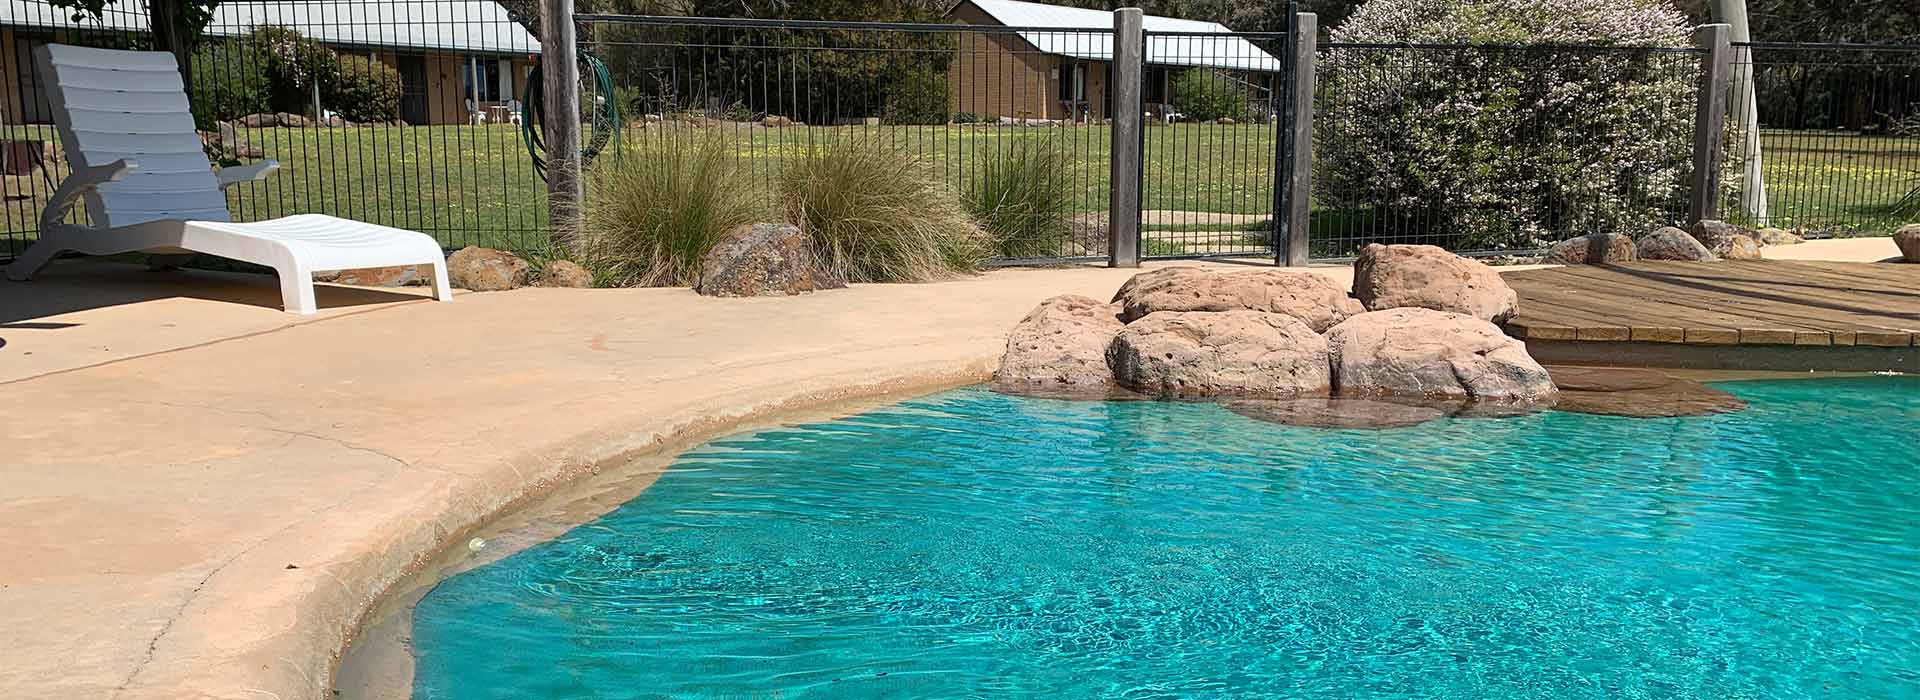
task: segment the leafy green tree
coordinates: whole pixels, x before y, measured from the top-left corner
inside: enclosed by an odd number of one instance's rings
[[[150,26],[154,33],[154,48],[174,53],[185,85],[192,85],[192,53],[202,31],[211,19],[214,8],[220,0],[146,0],[146,6]],[[122,0],[49,0],[53,6],[69,8],[76,18],[100,18],[109,6],[119,4]],[[128,5],[138,5],[140,0],[124,0]]]

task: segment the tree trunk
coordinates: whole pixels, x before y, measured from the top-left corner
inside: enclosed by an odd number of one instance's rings
[[[182,0],[147,0],[149,23],[154,39],[154,49],[172,53],[176,58],[183,83],[191,95],[192,79],[192,41],[182,25],[182,16],[185,11]]]

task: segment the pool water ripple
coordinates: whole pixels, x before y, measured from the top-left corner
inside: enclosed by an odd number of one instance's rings
[[[689,452],[640,497],[567,535],[441,582],[415,609],[416,698],[1920,698],[1920,379],[1862,378],[1724,383],[1753,406],[1742,414],[1644,421],[1557,413],[1500,419],[1450,419],[1392,431],[1335,431],[1260,424],[1210,404],[1061,402],[962,389],[839,420],[723,439]]]

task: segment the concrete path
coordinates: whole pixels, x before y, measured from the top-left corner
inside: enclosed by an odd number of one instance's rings
[[[93,263],[61,263],[43,283],[0,283],[0,372],[0,423],[7,439],[0,474],[0,698],[320,698],[334,658],[361,612],[408,567],[486,517],[541,489],[680,436],[709,434],[769,412],[886,392],[923,391],[982,380],[998,358],[1006,330],[1045,296],[1072,292],[1106,298],[1133,270],[1008,270],[936,285],[865,285],[793,299],[709,299],[682,289],[616,290],[533,289],[461,296],[448,305],[419,300],[337,308],[308,320],[232,300],[277,295],[271,276],[155,275]],[[390,292],[344,290],[335,301],[350,302]],[[73,294],[111,302],[93,308]]]
[[[709,300],[682,289],[606,290],[532,289],[460,296],[450,305],[407,299],[408,291],[323,289],[321,315],[302,319],[272,309],[278,290],[270,276],[148,272],[128,266],[64,262],[33,284],[0,283],[0,419],[7,453],[0,461],[0,696],[12,700],[91,698],[322,698],[335,656],[363,611],[411,567],[489,516],[548,488],[679,439],[700,438],[770,414],[852,398],[930,390],[982,380],[999,356],[1007,329],[1044,297],[1067,292],[1107,298],[1134,270],[1009,270],[933,285],[864,285],[797,298]],[[1314,270],[1350,285],[1345,266]]]

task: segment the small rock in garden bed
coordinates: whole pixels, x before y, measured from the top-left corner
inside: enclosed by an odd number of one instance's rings
[[[1642,237],[1636,244],[1637,258],[1644,260],[1689,261],[1713,261],[1719,258],[1698,240],[1685,231],[1672,227],[1664,227]]]
[[[1123,305],[1122,320],[1130,323],[1157,312],[1216,312],[1243,310],[1277,313],[1300,320],[1315,332],[1322,332],[1343,320],[1366,309],[1327,277],[1307,272],[1274,269],[1214,272],[1199,268],[1177,267],[1138,274],[1120,288],[1114,300]]]
[[[773,223],[757,223],[739,226],[727,233],[702,259],[700,277],[694,289],[702,295],[728,297],[795,295],[815,291],[846,287],[845,282],[827,274],[816,265],[809,237],[796,225]]]
[[[1369,244],[1354,262],[1354,293],[1367,310],[1413,307],[1466,314],[1496,323],[1508,319],[1516,312],[1517,295],[1492,267],[1431,245],[1393,245]]]
[[[1780,228],[1769,227],[1757,230],[1754,237],[1762,246],[1785,246],[1801,244],[1805,242],[1804,237]]]
[[[1691,380],[1673,377],[1657,370],[1643,369],[1552,366],[1547,369],[1561,392],[1557,410],[1579,413],[1632,417],[1674,417],[1706,415],[1744,410],[1746,403],[1730,394]]]
[[[494,249],[469,246],[450,255],[447,260],[450,286],[475,291],[497,291],[508,290],[526,285],[532,268],[526,261],[511,253]]]
[[[1631,262],[1637,259],[1635,244],[1631,238],[1617,234],[1596,234],[1563,241],[1551,248],[1541,261],[1547,264],[1576,265],[1586,264],[1590,265]]]
[[[1910,224],[1900,228],[1893,236],[1893,241],[1901,253],[1900,259],[1908,263],[1920,263],[1920,224]]]
[[[554,260],[548,262],[538,285],[542,287],[567,288],[589,288],[593,286],[593,275],[580,264],[565,260]]]
[[[1063,389],[1104,391],[1114,383],[1107,362],[1107,348],[1123,327],[1117,316],[1120,307],[1078,295],[1062,295],[1044,301],[1017,324],[1009,335],[1001,363],[994,377],[994,383],[1023,393]]]
[[[1327,394],[1330,387],[1327,342],[1303,322],[1283,314],[1244,310],[1212,312],[1161,311],[1153,313],[1121,330],[1107,350],[1107,363],[1119,385],[1162,398],[1214,396],[1277,397]]]
[[[1732,235],[1721,238],[1707,248],[1720,258],[1727,260],[1756,260],[1763,259],[1759,243],[1753,238],[1742,235]]]

